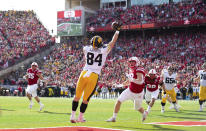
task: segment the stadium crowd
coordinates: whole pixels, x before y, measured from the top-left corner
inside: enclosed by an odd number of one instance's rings
[[[108,25],[112,25],[110,24],[117,19],[123,23],[125,25],[135,24],[139,24],[159,22],[168,22],[184,20],[193,19],[202,19],[206,17],[205,6],[204,2],[201,0],[190,0],[188,1],[183,1],[176,3],[171,3],[159,5],[135,5],[131,7],[126,9],[120,8],[102,8],[97,11],[97,14],[92,16],[87,19],[87,27],[104,27]]]
[[[162,70],[166,68],[170,65],[174,66],[175,72],[181,73],[181,83],[177,86],[182,92],[185,87],[189,92],[194,84],[193,79],[199,69],[201,64],[206,60],[205,54],[206,46],[206,32],[205,27],[196,29],[177,29],[159,30],[145,31],[144,33],[135,31],[122,32],[114,48],[107,58],[105,66],[103,67],[101,76],[98,85],[97,92],[105,92],[113,90],[116,88],[125,88],[121,84],[127,79],[125,73],[127,73],[127,60],[132,56],[140,57],[142,66],[146,68],[147,71],[155,68],[159,76]],[[52,38],[51,37],[32,11],[0,11],[0,70],[9,66],[9,63],[14,63],[16,59],[30,55],[40,51],[41,48],[52,42]],[[96,15],[88,19],[88,26],[105,26],[111,23],[115,18],[119,18],[125,24],[133,24],[140,23],[140,21],[147,23],[157,21],[163,22],[194,18],[201,19],[206,17],[205,6],[201,0],[192,0],[178,3],[158,5],[150,5],[134,6],[125,10],[120,8],[104,9],[100,9]],[[61,88],[61,92],[66,90],[63,88],[72,89],[75,87],[80,72],[84,65],[82,47],[85,45],[89,44],[89,39],[74,37],[75,38],[62,39],[60,44],[55,47],[48,56],[45,56],[43,61],[38,62],[40,68],[43,72],[47,85],[55,85]],[[26,67],[10,74],[6,78],[1,80],[0,84],[7,85],[20,85],[25,86],[24,80],[21,79],[26,71],[27,67]],[[107,43],[110,39],[109,33],[103,33],[102,35],[105,43]]]
[[[53,39],[47,30],[39,20],[36,15],[33,11],[18,11],[10,10],[8,11],[0,11],[0,70],[1,70],[10,66],[21,60],[31,56],[35,54],[41,50],[54,43],[54,37]]]
[[[206,35],[205,29],[201,29],[197,30],[195,29],[193,30],[188,30],[159,31],[155,32],[153,31],[147,32],[144,38],[141,33],[127,32],[126,37],[122,34],[117,42],[115,47],[109,55],[105,66],[102,70],[102,74],[100,78],[98,86],[100,89],[106,87],[108,92],[111,88],[115,87],[122,88],[121,83],[126,80],[127,60],[130,56],[136,56],[140,58],[143,66],[148,70],[153,68],[157,70],[159,76],[161,71],[169,65],[173,65],[175,71],[181,74],[181,84],[176,85],[179,89],[184,88],[191,91],[193,84],[193,78],[196,74],[202,62],[206,61],[205,55],[206,43]],[[83,60],[83,56],[82,47],[89,43],[84,43],[84,41],[89,41],[87,38],[85,39],[74,38],[69,40],[67,39],[63,40],[49,55],[44,57],[44,62],[39,62],[39,66],[43,72],[43,74],[46,80],[48,85],[55,85],[67,88],[72,87],[74,88],[81,70],[84,64]],[[23,76],[21,72],[26,72],[21,70],[13,73],[13,75],[8,75],[13,78],[2,80],[2,83],[9,82],[9,84],[15,83],[18,84],[18,79]],[[109,39],[109,37],[105,36],[104,40],[105,44]]]

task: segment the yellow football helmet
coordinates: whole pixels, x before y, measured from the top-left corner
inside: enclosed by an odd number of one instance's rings
[[[100,36],[96,36],[92,37],[91,41],[90,41],[94,49],[95,48],[99,48],[103,46],[102,39]]]

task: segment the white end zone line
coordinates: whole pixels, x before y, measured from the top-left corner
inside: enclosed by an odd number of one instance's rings
[[[154,125],[167,125],[167,126],[184,126],[184,127],[192,127],[192,126],[206,126],[206,125],[170,125],[170,124],[160,124],[165,122],[152,122],[152,123],[144,123],[144,124],[154,124]],[[184,121],[169,121],[169,122],[184,122]],[[206,121],[206,120],[200,120],[200,121]],[[194,121],[194,122],[199,122],[199,121]],[[186,121],[185,121],[186,122]]]
[[[130,130],[117,129],[107,128],[96,127],[84,126],[61,126],[57,127],[44,127],[30,128],[0,128],[0,130],[5,130],[10,129],[15,130],[15,129],[19,130],[24,129],[22,130],[27,129],[28,130],[39,129],[43,129],[43,128],[47,129],[52,128],[52,129],[59,128],[74,127],[78,127],[76,128],[80,127],[93,128],[105,129],[105,130],[109,129],[107,130],[115,130],[113,131],[117,130],[120,131],[118,130],[123,131],[132,131]]]

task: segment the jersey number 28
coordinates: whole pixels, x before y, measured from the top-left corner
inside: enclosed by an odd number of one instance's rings
[[[97,58],[94,58],[94,54],[90,52],[88,52],[87,55],[87,64],[89,65],[93,65],[94,62],[98,62],[98,66],[101,66],[102,62],[102,54],[99,54],[95,57]]]

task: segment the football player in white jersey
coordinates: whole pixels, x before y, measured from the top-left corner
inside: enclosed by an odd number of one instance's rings
[[[194,86],[192,87],[193,89],[193,98],[194,100],[197,99],[197,88],[198,88],[196,83],[192,85]]]
[[[200,83],[199,94],[199,101],[200,107],[199,111],[203,111],[203,104],[206,99],[206,61],[202,66],[202,70],[199,70],[198,75],[198,77],[194,79],[195,81]]]
[[[161,104],[162,106],[161,112],[164,113],[165,106],[167,98],[170,97],[172,101],[173,105],[174,103],[174,108],[178,113],[179,111],[176,104],[176,93],[174,89],[175,87],[176,82],[180,81],[178,79],[177,73],[174,73],[173,71],[173,67],[169,66],[167,70],[163,70],[161,76],[162,81],[163,79],[163,92],[162,96],[163,95]]]
[[[90,43],[92,44],[89,46],[85,46],[83,49],[84,54],[86,62],[82,72],[81,73],[78,80],[76,88],[76,94],[73,100],[72,105],[72,111],[70,119],[71,124],[72,123],[81,122],[85,122],[85,120],[83,116],[86,110],[88,104],[91,97],[95,91],[96,86],[101,70],[105,63],[107,55],[108,55],[111,50],[114,46],[118,38],[121,25],[117,23],[113,22],[112,25],[113,29],[116,30],[116,31],[112,39],[108,44],[109,45],[103,45],[102,40],[103,39],[99,36],[95,36],[91,39]],[[75,119],[75,115],[78,105],[79,101],[82,96],[83,93],[83,100],[80,107],[80,111],[79,116],[77,120]]]

